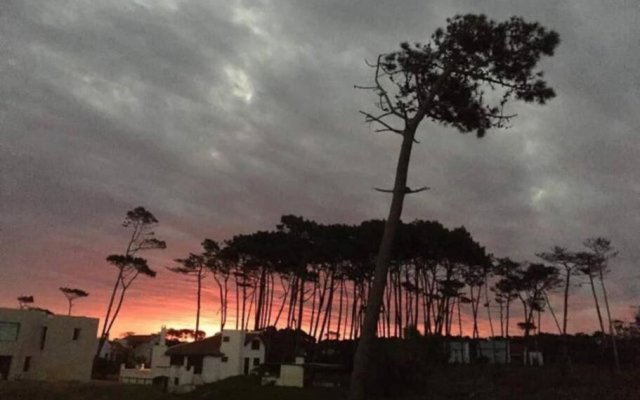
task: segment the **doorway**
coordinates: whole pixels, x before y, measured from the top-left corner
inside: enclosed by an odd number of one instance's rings
[[[8,379],[11,365],[12,357],[10,356],[0,356],[0,380],[6,380]]]

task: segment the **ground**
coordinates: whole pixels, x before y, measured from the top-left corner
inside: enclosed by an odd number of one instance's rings
[[[433,372],[420,392],[413,395],[407,394],[398,398],[404,400],[434,400],[457,399],[496,400],[520,399],[525,400],[592,400],[605,400],[640,399],[640,370],[627,371],[614,375],[607,369],[576,367],[570,379],[565,380],[557,369],[552,367],[537,368],[509,367],[497,368],[486,366],[461,366],[442,368]],[[155,388],[147,386],[125,385],[104,382],[51,384],[39,382],[0,382],[0,400],[120,400],[211,400],[215,399],[236,400],[338,400],[346,398],[342,390],[261,387],[252,378],[236,377],[216,384],[204,386],[189,394],[180,396],[161,393]]]

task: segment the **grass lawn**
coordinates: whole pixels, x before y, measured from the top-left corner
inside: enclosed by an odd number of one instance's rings
[[[516,366],[500,367],[476,366],[445,366],[433,372],[424,382],[424,388],[414,396],[394,397],[403,400],[437,400],[460,399],[494,400],[631,400],[640,399],[640,370],[628,371],[613,376],[608,369],[584,367],[576,367],[572,376],[566,380],[555,367],[527,368]],[[303,389],[259,386],[253,377],[235,377],[213,384],[200,387],[193,392],[183,395],[166,394],[150,386],[128,385],[105,382],[77,383],[14,382],[0,381],[0,400],[342,400],[346,398],[344,391],[315,388]]]
[[[59,383],[54,383],[31,381],[0,381],[0,400],[121,400],[180,400],[181,398],[173,395],[165,394],[153,387],[140,385],[126,385],[115,382],[95,381],[84,383],[69,382]]]

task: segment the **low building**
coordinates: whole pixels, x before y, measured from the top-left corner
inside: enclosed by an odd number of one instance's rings
[[[264,363],[265,357],[265,346],[259,334],[243,331],[225,330],[211,337],[198,341],[178,345],[168,348],[166,344],[166,332],[163,327],[159,343],[153,348],[150,368],[137,368],[129,369],[122,367],[120,373],[120,382],[150,384],[164,379],[167,390],[175,392],[186,392],[201,384],[210,383],[233,376],[249,374],[252,369]]]
[[[470,358],[469,341],[452,341],[447,344],[449,357],[448,358],[448,362],[451,364],[470,364]]]
[[[490,339],[488,340],[481,340],[476,343],[476,357],[478,360],[485,361],[491,364],[507,364],[511,362],[509,342],[506,340]]]
[[[152,359],[152,353],[154,348],[160,341],[160,334],[156,334],[140,335],[132,334],[120,339],[113,341],[123,347],[122,348],[131,350],[131,355],[136,364],[143,364],[147,367],[151,365]]]
[[[84,317],[55,315],[45,310],[37,310],[0,308],[0,379],[67,380],[88,381],[91,377],[92,365],[97,346],[98,319]]]
[[[448,362],[452,364],[468,364],[472,362],[484,362],[492,364],[506,364],[511,362],[510,346],[508,341],[495,339],[481,339],[477,340],[463,340],[451,341],[446,344],[448,353]]]

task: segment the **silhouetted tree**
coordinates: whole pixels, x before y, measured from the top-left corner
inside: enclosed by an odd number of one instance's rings
[[[361,336],[355,356],[350,391],[350,400],[364,400],[368,358],[376,332],[393,244],[399,224],[405,195],[428,189],[410,189],[407,185],[409,163],[417,129],[422,121],[427,118],[444,125],[450,125],[462,132],[475,132],[481,138],[489,128],[503,126],[510,116],[503,114],[503,107],[512,98],[529,102],[543,103],[555,95],[541,78],[543,73],[534,71],[542,55],[551,56],[559,41],[557,33],[545,29],[536,23],[528,23],[516,17],[498,24],[482,15],[469,14],[448,19],[446,29],[437,29],[428,45],[402,43],[401,50],[379,57],[375,64],[374,85],[369,88],[375,91],[379,99],[377,104],[380,112],[375,114],[363,112],[367,121],[377,123],[382,131],[399,134],[402,139],[393,189],[384,191],[392,193],[392,200],[377,258],[374,279],[369,297]],[[496,98],[500,98],[496,104],[487,104],[485,98]],[[400,126],[396,126],[389,119],[399,121]]]
[[[34,302],[34,296],[30,296],[22,295],[17,298],[19,305],[20,309],[26,309],[30,307]]]
[[[206,333],[201,330],[195,331],[192,329],[184,329],[168,328],[166,331],[166,339],[169,340],[183,341],[188,340],[192,340],[196,341],[204,339],[206,337]]]
[[[96,355],[99,354],[121,309],[125,295],[127,290],[139,275],[155,277],[156,272],[150,269],[145,259],[135,256],[138,252],[166,248],[166,242],[154,238],[155,234],[152,229],[158,222],[154,215],[143,207],[138,207],[127,212],[125,219],[122,225],[131,232],[124,254],[115,254],[107,257],[107,262],[115,266],[118,272],[114,284],[108,305]]]
[[[614,332],[613,322],[609,305],[607,292],[604,280],[604,276],[608,271],[608,264],[609,260],[616,257],[618,253],[612,245],[609,239],[601,237],[594,237],[586,240],[583,244],[589,250],[591,263],[587,267],[586,272],[592,281],[592,275],[596,275],[600,283],[608,319],[609,331],[612,348],[615,369],[619,372],[620,366],[619,357],[617,349],[617,345]]]
[[[59,289],[67,299],[68,303],[68,315],[71,315],[71,310],[73,305],[73,301],[79,298],[88,297],[89,293],[81,289],[64,287],[60,287]]]
[[[566,367],[570,367],[570,357],[568,353],[567,333],[567,329],[569,306],[569,297],[572,277],[580,273],[580,257],[575,253],[571,252],[564,248],[555,245],[552,250],[548,252],[543,252],[536,255],[543,260],[556,266],[562,275],[564,287],[563,292],[563,317],[561,333],[563,337],[562,347],[561,347],[563,363]]]
[[[195,332],[199,332],[200,324],[201,302],[202,282],[205,277],[208,270],[207,267],[208,263],[206,258],[213,257],[219,250],[218,244],[208,238],[202,244],[205,253],[201,254],[190,254],[186,259],[176,259],[175,261],[180,266],[167,268],[172,272],[194,277],[196,278],[196,313]],[[194,340],[198,340],[198,336],[194,336]]]

